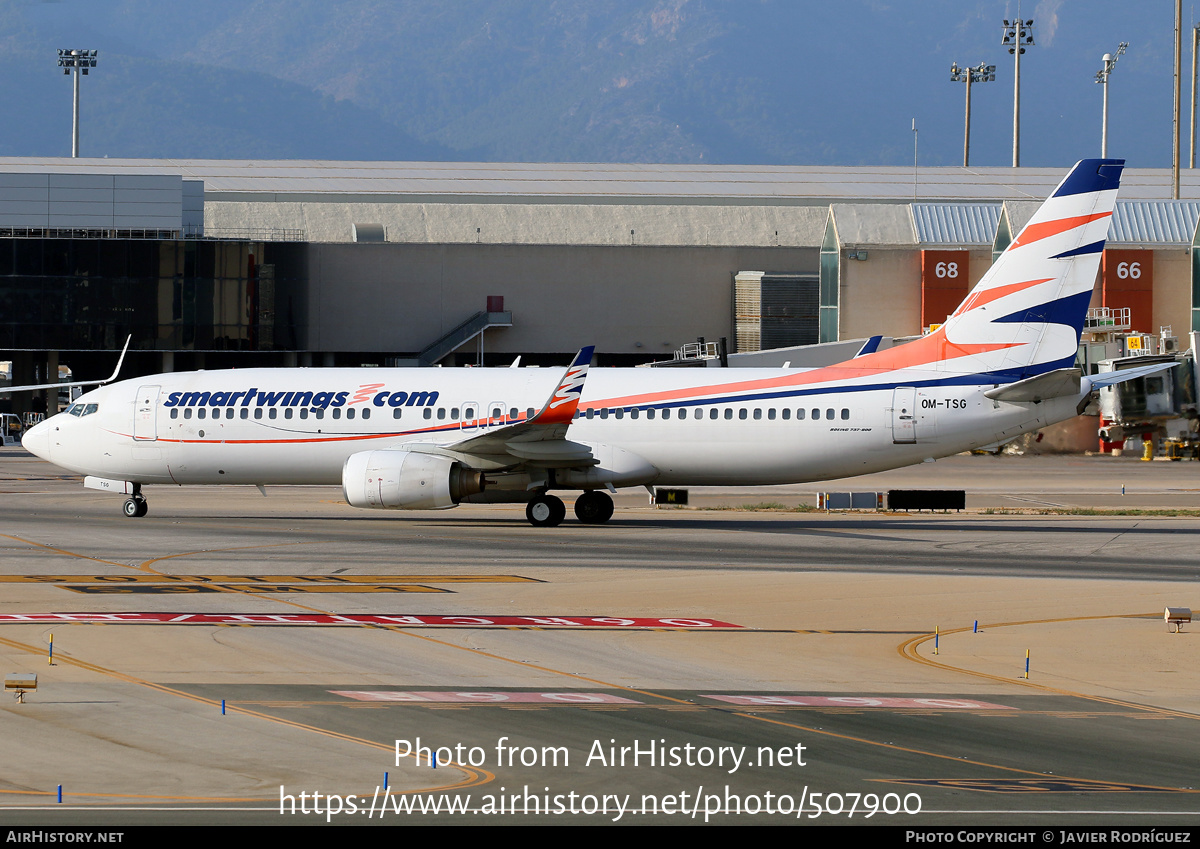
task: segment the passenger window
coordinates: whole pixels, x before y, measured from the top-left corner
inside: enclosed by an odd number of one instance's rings
[[[319,408],[314,411],[315,418],[319,420],[323,419],[325,411]]]
[[[437,418],[440,420],[445,420],[446,416],[446,412],[445,408],[437,408]]]
[[[701,408],[696,408],[694,414],[694,419],[698,420],[702,419],[703,415]]]
[[[346,419],[351,420],[355,418],[355,408],[350,408],[346,410]]]
[[[835,417],[835,410],[831,408],[827,408],[826,413],[826,420],[833,420]]]
[[[423,411],[423,418],[427,420],[432,418],[432,408],[425,408]]]
[[[361,418],[365,420],[370,418],[371,414],[371,410],[368,408],[364,408],[362,411]]]
[[[178,412],[179,412],[177,408],[172,408],[171,411],[170,416],[173,420],[178,418]],[[68,408],[67,412],[73,415],[78,416],[79,414],[75,407],[71,406],[73,407]]]
[[[746,420],[748,417],[748,412],[746,408],[741,408],[738,412],[738,416],[740,420]]]
[[[466,408],[464,411],[464,419],[469,420],[474,419],[475,415],[474,408]]]
[[[451,408],[450,413],[450,418],[453,420],[458,420],[459,416],[459,408]]]
[[[819,408],[813,408],[812,411],[811,416],[814,421],[819,420],[821,416]]]
[[[510,408],[509,418],[515,421],[518,417],[519,412],[517,408]]]
[[[798,408],[796,412],[796,417],[798,421],[805,420],[806,416],[806,410],[802,408]]]
[[[293,416],[293,412],[292,408],[286,408],[284,412],[284,418],[290,420]]]
[[[753,418],[756,420],[762,420],[762,410],[757,408],[753,412]]]
[[[841,420],[849,420],[850,416],[850,412],[848,408],[843,408],[841,411]]]
[[[724,418],[727,420],[731,420],[733,417],[733,410],[727,407],[724,411]]]
[[[341,409],[334,408],[332,415],[333,419],[341,419]]]
[[[263,414],[262,408],[255,408],[254,413],[254,419],[261,419]]]
[[[533,408],[527,408],[527,419],[532,419],[535,415],[537,411]]]
[[[491,418],[496,419],[500,419],[503,413],[501,408],[493,408],[491,414]]]
[[[192,419],[192,411],[190,408],[184,410],[184,419]]]
[[[394,419],[401,419],[401,408],[394,408],[393,413]]]
[[[249,415],[249,410],[246,408],[240,408],[240,418],[244,420],[248,419]]]
[[[646,413],[647,419],[654,420],[656,412],[654,408],[647,408]],[[663,412],[663,418],[668,418],[667,412],[669,411],[665,410]]]
[[[595,410],[590,408],[586,410],[586,418],[590,420],[594,418]]]
[[[278,414],[277,408],[271,408],[269,411],[269,418],[273,420],[277,418]]]
[[[716,420],[719,416],[719,412],[717,408],[712,408],[709,412],[709,416],[710,420]]]
[[[768,420],[776,420],[776,411],[773,407],[768,410]]]
[[[791,412],[790,408],[785,408],[781,410],[781,415],[783,420],[790,420]]]
[[[609,415],[609,410],[606,408],[600,410],[600,415],[599,413],[601,419],[607,419]]]
[[[624,408],[617,408],[615,411],[615,415],[617,419],[622,419],[624,416]]]
[[[299,417],[302,419],[308,419],[308,412],[309,412],[307,408],[301,408],[299,411]]]
[[[206,418],[206,408],[197,408],[197,418],[202,420]]]

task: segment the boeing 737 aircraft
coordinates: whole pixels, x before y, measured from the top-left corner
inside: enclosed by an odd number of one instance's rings
[[[257,369],[164,374],[102,385],[26,433],[22,445],[41,458],[85,476],[85,486],[126,494],[125,515],[146,515],[144,486],[154,484],[341,484],[348,504],[363,508],[438,509],[466,502],[525,502],[531,524],[555,527],[565,516],[565,504],[550,491],[581,490],[573,509],[583,523],[604,523],[614,513],[610,491],[627,486],[785,484],[839,478],[900,467],[1006,440],[1079,414],[1094,389],[1163,369],[1162,364],[1086,378],[1072,366],[1115,203],[1123,161],[1102,159],[1079,162],[942,327],[914,342],[816,370],[598,369],[589,374],[593,348],[582,349],[562,376],[540,369]]]

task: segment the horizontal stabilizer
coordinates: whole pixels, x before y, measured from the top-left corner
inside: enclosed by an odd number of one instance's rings
[[[1081,371],[1076,368],[1060,369],[988,390],[984,392],[985,397],[993,400],[1011,402],[1037,402],[1060,397],[1078,395],[1082,391],[1081,382]]]
[[[1178,366],[1179,362],[1162,362],[1093,375],[1089,377],[1092,388],[1101,388],[1110,386],[1130,380],[1148,376]]]

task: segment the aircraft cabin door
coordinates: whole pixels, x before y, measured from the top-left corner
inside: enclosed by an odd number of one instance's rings
[[[898,387],[894,389],[892,413],[892,431],[894,443],[916,443],[916,413],[917,395],[915,387]]]
[[[140,441],[153,441],[157,439],[157,404],[161,386],[155,385],[138,387],[135,404],[134,439]]]

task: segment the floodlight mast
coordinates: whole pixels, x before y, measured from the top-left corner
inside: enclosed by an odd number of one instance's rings
[[[1095,83],[1103,85],[1102,135],[1101,158],[1107,158],[1108,103],[1108,80],[1120,56],[1125,53],[1128,43],[1120,42],[1115,55],[1107,53],[1102,57],[1103,65],[1102,69],[1095,74]]]
[[[96,68],[98,51],[94,50],[64,49],[58,49],[58,66],[62,68],[64,74],[74,73],[73,86],[72,158],[77,158],[79,154],[79,116],[80,76],[88,74],[90,68]]]
[[[1035,46],[1032,30],[1034,23],[1032,19],[1017,19],[1013,20],[1003,20],[1004,32],[1002,43],[1014,57],[1015,64],[1014,71],[1013,155],[1013,167],[1020,167],[1020,58],[1027,46]]]
[[[965,124],[964,139],[963,167],[967,167],[969,163],[969,148],[971,113],[971,84],[978,82],[989,82],[995,80],[995,65],[989,65],[982,63],[977,67],[961,68],[954,62],[951,69],[951,80],[955,82],[966,82]]]

